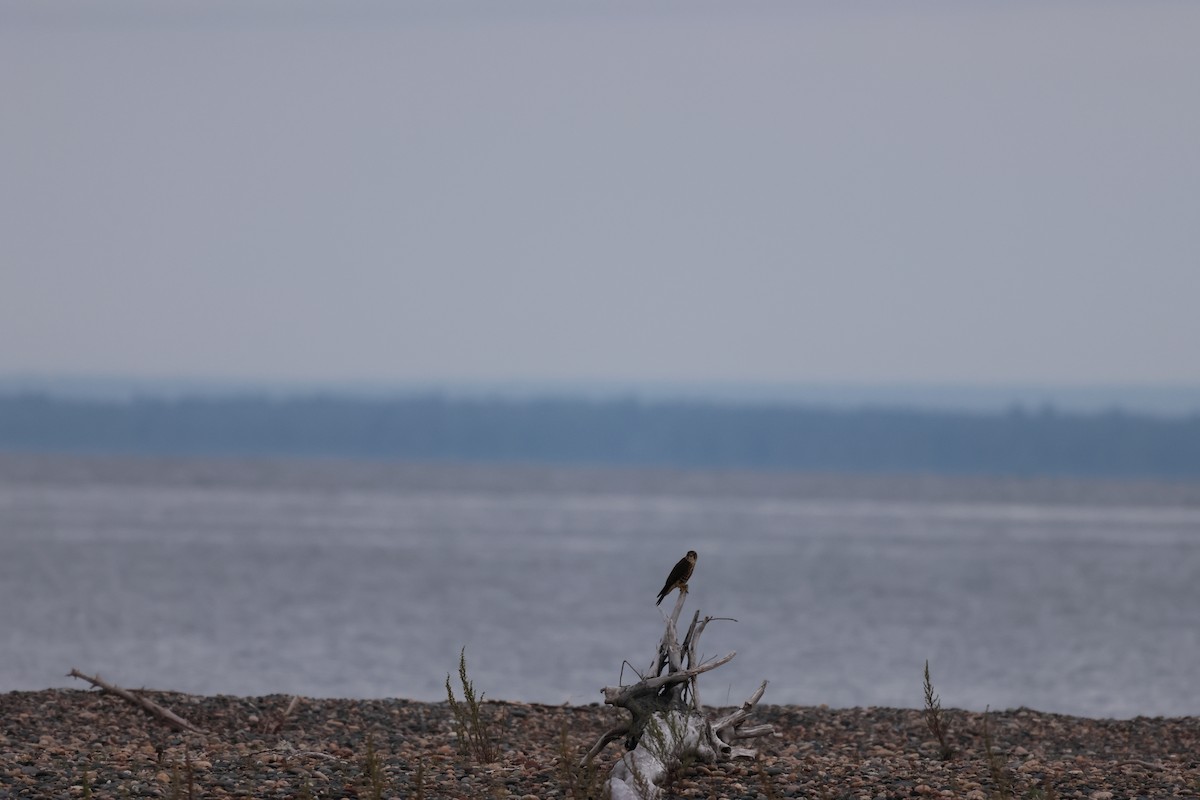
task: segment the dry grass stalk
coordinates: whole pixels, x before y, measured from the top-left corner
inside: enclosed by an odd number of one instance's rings
[[[934,691],[931,681],[928,659],[924,667],[924,717],[928,728],[938,742],[940,758],[944,761],[950,761],[954,756],[954,750],[949,743],[949,735],[939,697]]]
[[[481,711],[482,694],[476,697],[473,684],[468,678],[464,647],[460,652],[459,675],[464,698],[461,703],[455,698],[448,673],[445,683],[449,705],[454,716],[459,748],[463,754],[472,756],[481,763],[491,763],[497,760],[498,754],[492,735]]]

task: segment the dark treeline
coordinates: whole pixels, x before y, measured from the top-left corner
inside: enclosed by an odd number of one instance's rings
[[[27,395],[0,397],[0,447],[15,450],[251,455],[318,455],[425,460],[568,462],[602,464],[844,471],[1200,477],[1200,416],[1169,420],[1116,412],[1094,415],[1015,411],[993,415],[881,409],[839,410],[796,407],[733,406],[695,402],[561,399],[462,399],[428,395],[386,400],[318,396],[277,399],[259,396],[179,399],[150,398],[109,402]]]

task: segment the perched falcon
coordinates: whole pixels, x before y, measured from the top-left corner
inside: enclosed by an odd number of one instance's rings
[[[697,558],[697,552],[689,550],[685,556],[672,569],[658,597],[656,605],[660,605],[662,601],[668,593],[677,588],[685,589],[695,566]]]

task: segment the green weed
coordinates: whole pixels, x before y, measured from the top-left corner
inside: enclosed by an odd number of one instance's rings
[[[935,694],[931,680],[928,660],[926,660],[924,668],[924,717],[928,728],[938,742],[940,758],[944,761],[950,761],[954,756],[954,750],[949,743],[948,732],[939,696]]]
[[[989,724],[990,708],[985,708],[983,719],[983,730],[985,753],[990,777],[994,787],[993,796],[996,800],[1010,800],[1014,797],[1012,778],[1000,756],[994,750]]]
[[[472,756],[481,763],[490,763],[497,760],[498,752],[489,728],[481,713],[482,694],[476,697],[473,684],[468,678],[464,647],[460,653],[459,674],[464,699],[461,703],[455,698],[448,673],[445,683],[449,705],[454,716],[459,748],[464,755]]]
[[[558,752],[559,779],[564,795],[579,800],[603,800],[607,793],[606,788],[594,760],[589,760],[581,767],[570,743],[566,724],[561,729]]]
[[[386,786],[386,778],[382,760],[379,756],[373,742],[373,737],[369,734],[367,739],[366,748],[361,767],[365,796],[373,800],[383,800],[384,793]]]

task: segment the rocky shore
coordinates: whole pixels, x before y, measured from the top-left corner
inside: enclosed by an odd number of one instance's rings
[[[446,704],[391,700],[301,700],[286,714],[291,697],[201,697],[150,691],[145,696],[183,717],[206,733],[181,733],[116,696],[98,691],[49,690],[0,694],[0,799],[77,797],[256,798],[599,798],[602,779],[622,750],[615,742],[597,759],[598,777],[573,765],[602,732],[621,719],[621,712],[603,706],[554,706],[486,702],[481,710],[499,748],[497,761],[482,764],[457,750],[452,713]],[[1090,798],[1200,797],[1200,718],[1096,720],[1019,710],[989,714],[945,710],[953,758],[942,760],[919,709],[836,709],[761,705],[753,719],[774,724],[777,734],[759,741],[759,760],[686,767],[670,787],[669,796],[696,798],[966,798]]]

